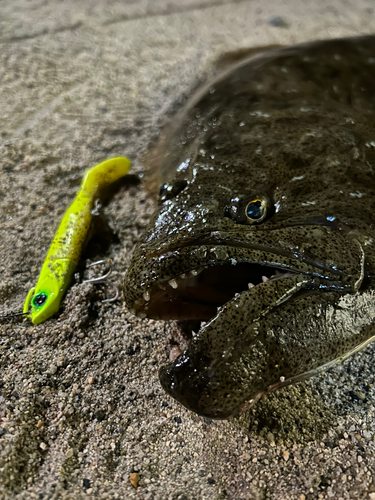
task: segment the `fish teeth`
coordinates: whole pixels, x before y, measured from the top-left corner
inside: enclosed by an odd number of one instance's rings
[[[148,290],[144,292],[143,295],[144,300],[147,302],[150,300],[150,293]]]
[[[263,283],[267,282],[269,278],[265,276],[262,276],[262,281]]]
[[[254,288],[256,286],[252,283],[248,283],[248,289]]]
[[[178,288],[178,284],[176,280],[177,279],[172,279],[168,281],[168,283],[173,289],[177,289]]]
[[[194,270],[191,270],[190,272],[192,276],[197,276],[198,275],[198,271]]]
[[[185,273],[182,274],[178,277],[181,279],[186,279],[186,277],[187,277]]]

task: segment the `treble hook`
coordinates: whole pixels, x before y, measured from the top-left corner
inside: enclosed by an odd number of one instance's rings
[[[111,275],[112,271],[112,262],[109,258],[108,260],[100,260],[90,264],[88,267],[90,267],[101,264],[106,263],[110,264],[109,270],[103,275],[99,277],[86,280],[83,281],[83,283],[101,283],[105,282],[107,277]],[[115,293],[114,297],[109,298],[102,301],[102,303],[108,302],[112,302],[116,301],[119,295],[119,290],[116,284],[112,283],[110,283],[114,289]]]
[[[105,280],[112,272],[112,262],[109,258],[108,260],[100,260],[90,264],[86,267],[92,267],[100,264],[107,263],[109,264],[109,270],[105,274],[101,276],[96,278],[92,278],[87,280],[83,280],[83,283],[100,282],[105,281]]]

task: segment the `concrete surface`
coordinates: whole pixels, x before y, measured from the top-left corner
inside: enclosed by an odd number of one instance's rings
[[[166,360],[164,346],[173,325],[133,318],[120,301],[103,305],[100,300],[111,290],[84,283],[78,275],[57,317],[37,327],[22,319],[0,321],[0,484],[1,498],[200,499],[256,499],[375,498],[374,345],[351,358],[348,362],[313,380],[275,393],[245,416],[225,422],[212,422],[190,413],[162,393],[157,376],[158,366]],[[143,155],[169,115],[216,57],[230,50],[274,43],[288,44],[315,39],[375,32],[375,4],[369,0],[316,2],[248,0],[230,1],[200,0],[118,1],[1,0],[0,5],[0,132],[1,144],[0,197],[0,314],[21,309],[27,291],[35,282],[48,247],[64,210],[73,198],[84,170],[102,159],[123,154],[133,159],[135,172],[142,170]],[[124,186],[104,211],[120,238],[102,256],[114,261],[114,281],[121,283],[132,249],[154,207],[141,186]],[[138,472],[141,480],[136,490],[129,481],[130,475]]]

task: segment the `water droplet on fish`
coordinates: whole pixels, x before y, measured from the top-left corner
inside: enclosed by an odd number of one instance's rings
[[[146,270],[144,270],[140,272],[140,276],[142,280],[147,279],[148,279],[149,276],[149,272]]]

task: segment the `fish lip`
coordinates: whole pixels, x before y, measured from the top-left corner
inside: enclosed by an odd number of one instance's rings
[[[212,398],[208,397],[204,404],[196,397],[198,391],[202,396],[202,391],[200,387],[194,386],[194,391],[190,391],[188,384],[182,384],[175,380],[177,377],[181,376],[176,369],[174,362],[166,365],[162,365],[159,369],[159,380],[165,392],[178,401],[188,409],[206,418],[216,419],[220,420],[227,419],[237,414],[238,410],[237,408],[232,411],[227,411],[220,407],[220,405],[216,405]],[[176,382],[179,387],[177,394],[174,390],[174,385]],[[183,370],[183,358],[179,368]],[[183,373],[181,378],[184,378]]]
[[[275,248],[265,245],[250,243],[243,240],[239,241],[225,241],[225,238],[230,238],[230,235],[214,231],[216,232],[206,233],[196,238],[178,242],[178,244],[169,246],[167,251],[164,247],[162,250],[148,253],[145,255],[147,259],[157,258],[169,253],[183,249],[197,247],[202,247],[207,246],[214,247],[220,247],[239,248],[258,251],[276,255],[280,257],[286,257],[293,260],[298,261],[298,259],[293,252],[280,248]],[[302,252],[300,256],[306,264],[313,268],[319,269],[333,275],[340,276],[344,274],[340,270],[324,265],[324,263],[304,258]],[[186,270],[182,272],[189,272]]]

